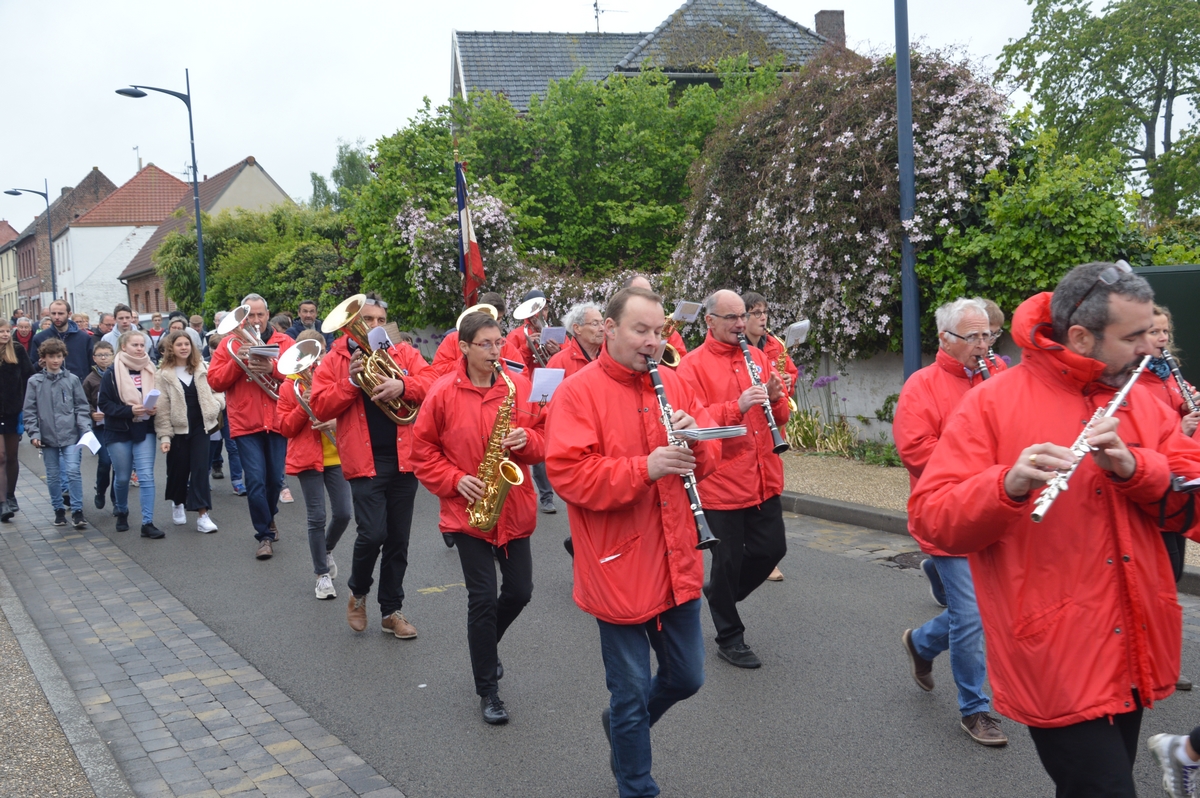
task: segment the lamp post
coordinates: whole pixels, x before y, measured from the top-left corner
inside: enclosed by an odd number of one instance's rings
[[[898,145],[899,168],[900,217],[902,224],[912,220],[915,208],[915,187],[910,53],[908,23],[907,0],[895,0]],[[915,272],[915,255],[913,245],[906,229],[901,230],[902,345],[905,380],[921,368],[919,305],[919,290]]]
[[[57,292],[57,285],[53,251],[53,244],[52,221],[50,210],[50,203],[48,189],[48,180],[44,179],[44,185],[45,191],[40,191],[29,189],[10,189],[3,192],[9,195],[18,196],[23,193],[36,194],[42,196],[46,203],[46,210],[48,231],[50,263],[52,283],[52,292],[54,299],[58,299]]]
[[[155,87],[134,85],[116,90],[117,94],[133,98],[141,98],[147,96],[146,91],[155,91],[175,97],[182,101],[187,108],[188,112],[192,165],[192,181],[198,253],[200,295],[202,300],[206,292],[206,271],[203,247],[200,201],[198,191],[198,168],[196,162],[194,139],[194,131],[190,93],[190,77],[187,69],[185,69],[185,93]]]

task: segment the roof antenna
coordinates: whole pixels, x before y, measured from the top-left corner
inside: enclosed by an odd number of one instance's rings
[[[139,173],[142,169],[142,160],[140,154],[140,149],[138,145],[134,145],[132,149],[137,153],[138,171]]]
[[[596,21],[596,32],[600,34],[600,14],[605,13],[628,13],[624,10],[602,9],[599,6],[599,0],[593,0],[594,13]]]

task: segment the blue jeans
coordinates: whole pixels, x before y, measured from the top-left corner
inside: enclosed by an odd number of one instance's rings
[[[237,443],[231,438],[227,418],[222,416],[221,441],[212,441],[210,448],[212,455],[212,467],[224,465],[221,454],[222,441],[229,455],[230,479],[234,482],[241,482],[243,478],[243,471]]]
[[[81,449],[77,446],[67,446],[65,447],[45,447],[41,450],[46,472],[46,482],[52,505],[56,511],[64,508],[61,487],[66,486],[69,492],[71,511],[83,511],[83,493],[80,467]]]
[[[941,652],[949,650],[951,670],[958,689],[960,711],[963,716],[990,710],[990,702],[983,689],[986,672],[983,629],[967,558],[935,556],[934,561],[945,590],[947,609],[912,633],[912,642],[917,654],[924,659],[932,661]]]
[[[140,443],[133,443],[130,439],[120,440],[108,440],[107,445],[113,465],[114,479],[114,514],[124,515],[129,513],[128,502],[129,485],[132,470],[136,468],[139,479],[138,491],[143,525],[153,523],[154,507],[154,467],[157,448],[157,442],[154,434],[148,432]]]
[[[618,625],[599,620],[601,647],[610,698],[612,749],[616,764],[618,789],[621,798],[636,798],[659,795],[659,789],[651,775],[650,729],[672,705],[695,694],[704,683],[704,651],[700,621],[700,600],[696,599],[675,607],[642,624]],[[658,660],[658,672],[652,676],[650,669],[650,648]]]
[[[287,448],[287,439],[278,433],[264,431],[235,438],[244,472],[245,484],[248,494],[248,503],[256,540],[276,539],[269,527],[278,511],[278,499],[283,479]]]

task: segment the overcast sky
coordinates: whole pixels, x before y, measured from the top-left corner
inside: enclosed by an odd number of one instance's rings
[[[147,0],[0,0],[0,29],[5,35],[0,61],[6,103],[0,131],[0,187],[41,188],[46,177],[53,195],[82,179],[93,165],[120,186],[137,172],[136,144],[143,159],[181,176],[189,160],[186,109],[179,100],[160,94],[133,101],[113,93],[130,82],[184,91],[184,68],[191,70],[197,156],[201,174],[214,174],[253,154],[288,194],[300,200],[310,197],[310,171],[329,173],[339,139],[371,142],[402,127],[427,94],[437,105],[449,95],[451,30],[595,31],[592,0],[375,0],[287,0],[213,0],[189,4]],[[932,46],[961,45],[974,57],[994,60],[1008,40],[1025,34],[1030,7],[1022,0],[967,3],[960,0],[910,0],[910,34]],[[860,52],[894,48],[894,2],[885,0],[768,0],[767,6],[810,28],[818,9],[844,9],[848,44]],[[684,0],[609,0],[601,3],[601,31],[651,31],[681,5]],[[20,231],[45,207],[40,196],[0,196],[0,216]]]

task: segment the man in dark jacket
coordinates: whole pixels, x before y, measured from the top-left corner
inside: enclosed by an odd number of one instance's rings
[[[313,300],[304,300],[299,304],[297,320],[284,332],[290,337],[296,339],[299,334],[305,330],[311,329],[321,331],[323,320],[318,318],[317,305]],[[327,352],[332,346],[334,334],[321,332],[325,339]]]
[[[71,311],[70,305],[66,300],[58,299],[50,304],[49,312],[52,323],[51,327],[41,331],[33,337],[32,352],[37,352],[42,342],[54,338],[61,340],[66,344],[67,352],[64,369],[73,374],[82,382],[90,371],[93,361],[94,338],[85,331],[79,329],[78,325],[70,319]]]

